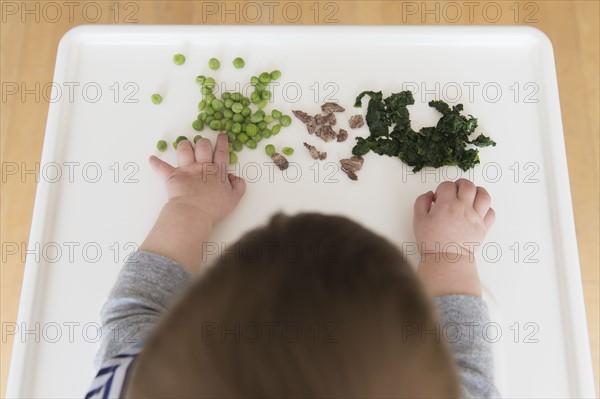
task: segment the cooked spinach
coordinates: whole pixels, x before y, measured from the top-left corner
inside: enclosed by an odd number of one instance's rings
[[[456,165],[465,171],[480,163],[477,149],[466,147],[470,144],[478,147],[495,146],[495,142],[481,133],[474,140],[469,140],[469,136],[474,132],[478,125],[477,119],[471,115],[466,116],[462,115],[463,105],[459,104],[451,107],[443,101],[430,101],[429,106],[435,108],[442,115],[435,127],[424,127],[417,132],[412,129],[409,112],[407,106],[414,104],[414,99],[411,91],[403,91],[399,93],[395,93],[384,99],[382,92],[364,91],[357,96],[355,107],[362,107],[362,98],[366,95],[370,97],[367,109],[366,121],[370,131],[370,136],[366,138],[357,137],[357,142],[352,151],[355,156],[362,156],[371,151],[380,155],[397,156],[406,164],[413,167],[413,172],[417,172],[427,165],[436,168],[446,165]]]

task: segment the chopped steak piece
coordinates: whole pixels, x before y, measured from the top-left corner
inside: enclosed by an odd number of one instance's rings
[[[288,168],[289,164],[286,158],[278,153],[274,153],[271,157],[274,163],[278,166],[280,170],[284,170]]]
[[[310,117],[308,114],[302,111],[298,110],[292,110],[293,114],[301,121],[304,123],[307,123]]]
[[[346,173],[351,180],[358,180],[358,177],[355,172],[360,170],[363,165],[364,161],[363,157],[353,156],[348,159],[343,159],[340,161],[341,165],[341,170]]]
[[[359,128],[363,126],[364,126],[364,120],[362,116],[363,115],[353,115],[349,120],[349,125],[351,129]]]
[[[341,169],[351,180],[356,181],[358,180],[358,177],[355,172],[347,170],[342,167]]]
[[[327,153],[325,152],[318,151],[315,147],[305,142],[304,141],[304,146],[308,149],[310,154],[313,159],[318,160],[325,160],[327,156]]]
[[[337,122],[335,114],[331,113],[330,113],[326,115],[327,120],[327,124],[334,126]]]
[[[345,130],[341,128],[337,136],[337,142],[344,142],[348,137],[348,132]]]
[[[324,115],[318,114],[314,116],[314,119],[317,125],[322,125],[327,124],[328,120],[327,115]]]
[[[336,134],[334,130],[329,125],[325,125],[323,126],[317,130],[316,135],[322,139],[326,142],[328,142],[336,139]]]
[[[336,103],[331,102],[327,102],[321,106],[322,111],[326,113],[337,112],[344,112],[345,108],[341,106]]]
[[[308,119],[306,123],[307,129],[309,134],[311,134],[315,133],[317,126],[317,124],[315,120],[312,116],[308,116]]]
[[[331,113],[324,115],[318,114],[314,116],[315,122],[319,125],[323,125],[327,124],[332,126],[336,124],[337,122],[335,115],[332,113]]]

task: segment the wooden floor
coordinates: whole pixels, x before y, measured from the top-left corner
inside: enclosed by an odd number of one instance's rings
[[[263,11],[261,19],[255,20],[249,9],[244,13],[244,1],[228,2],[227,9],[240,9],[238,22],[235,13],[223,16],[214,6],[225,8],[224,2],[178,1],[97,1],[76,1],[67,6],[65,2],[21,1],[0,1],[2,13],[0,71],[2,86],[0,122],[3,177],[1,192],[1,232],[2,251],[0,312],[3,331],[1,347],[1,392],[4,397],[12,340],[4,337],[4,324],[16,320],[24,264],[15,256],[5,257],[5,243],[27,243],[36,184],[33,176],[25,176],[24,181],[4,178],[5,171],[12,163],[34,165],[40,158],[48,105],[40,94],[42,87],[52,80],[57,43],[68,29],[83,23],[197,24],[210,23],[283,24],[293,22],[293,9],[285,16],[281,11],[285,2],[277,2],[270,20],[268,2],[256,1]],[[301,13],[298,24],[475,24],[479,25],[524,24],[539,28],[547,34],[554,45],[579,250],[596,380],[598,385],[599,343],[599,171],[599,1],[498,1],[489,3],[476,1],[471,9],[463,5],[460,16],[444,2],[378,1],[333,1],[326,2],[300,1]],[[15,87],[35,90],[37,83],[40,87],[37,100],[35,94],[9,95]],[[426,13],[437,8],[438,12]]]

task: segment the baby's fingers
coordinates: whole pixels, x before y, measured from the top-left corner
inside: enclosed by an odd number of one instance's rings
[[[177,146],[177,151],[178,163],[180,167],[184,167],[193,164],[195,159],[193,146],[189,140],[185,140],[180,142]]]
[[[434,199],[434,192],[430,191],[421,195],[415,200],[414,207],[414,212],[415,216],[420,215],[425,215],[429,213],[432,203]]]
[[[491,204],[491,197],[485,188],[477,186],[477,188],[475,200],[473,206],[476,212],[483,218],[487,213],[490,208]]]
[[[484,218],[484,223],[486,227],[489,230],[491,228],[495,221],[495,212],[493,208],[489,208]]]
[[[218,135],[214,153],[213,158],[213,162],[224,169],[225,169],[229,160],[229,145],[227,135],[223,133]]]
[[[152,168],[159,176],[164,182],[175,170],[175,168],[153,155],[149,158],[149,162]]]
[[[228,174],[228,178],[232,186],[233,191],[235,192],[238,197],[238,199],[242,197],[244,195],[246,188],[246,183],[244,179],[233,174]]]

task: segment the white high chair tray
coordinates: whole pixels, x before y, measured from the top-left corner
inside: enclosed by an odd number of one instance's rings
[[[8,397],[82,397],[94,376],[93,359],[98,346],[98,315],[124,259],[142,241],[167,197],[160,181],[147,164],[148,155],[156,152],[156,140],[167,139],[169,150],[159,156],[174,164],[176,157],[170,143],[179,135],[194,136],[192,125],[201,95],[193,79],[200,74],[211,76],[231,90],[261,72],[279,69],[283,73],[268,109],[277,108],[290,115],[293,108],[316,114],[324,101],[337,101],[348,110],[338,115],[338,127],[346,128],[351,136],[345,143],[325,142],[307,134],[304,125],[294,118],[292,125],[268,141],[278,148],[288,144],[296,149],[287,173],[272,168],[261,141],[257,150],[240,152],[237,171],[248,180],[247,192],[238,208],[215,229],[212,241],[223,249],[246,231],[267,221],[274,212],[313,211],[346,215],[400,245],[415,263],[412,227],[413,202],[418,195],[436,187],[440,181],[465,177],[489,189],[498,218],[478,256],[480,273],[494,322],[486,330],[496,352],[496,383],[504,397],[594,397],[594,389],[552,46],[546,36],[534,29],[522,27],[380,27],[191,26],[84,26],[68,31],[59,45],[27,259],[7,393]],[[356,136],[367,136],[368,128],[348,129],[348,118],[355,113],[366,114],[366,97],[360,110],[352,107],[356,96],[363,90],[383,91],[385,95],[412,88],[417,103],[409,108],[414,128],[433,125],[440,115],[426,104],[434,98],[464,104],[465,112],[480,118],[478,131],[489,135],[499,144],[480,150],[481,164],[466,174],[452,166],[415,173],[397,159],[368,154],[356,183],[339,170],[339,159],[349,156]],[[313,161],[303,147],[304,140],[329,153],[326,161]],[[212,72],[207,64],[210,57],[221,59],[221,69]],[[244,69],[234,69],[231,60],[239,55],[247,61]],[[186,63],[177,67],[171,59],[176,52],[186,55]],[[149,97],[157,91],[165,97],[161,105],[153,105]],[[202,134],[214,141],[216,134],[205,128]]]

